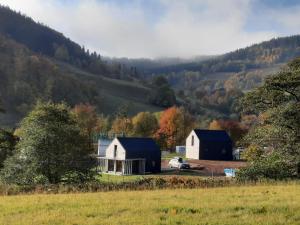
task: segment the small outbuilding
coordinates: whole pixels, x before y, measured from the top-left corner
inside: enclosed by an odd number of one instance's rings
[[[121,137],[116,137],[110,144],[107,148],[106,151],[105,157],[99,157],[99,167],[101,172],[113,174],[124,175],[138,174],[153,173],[157,173],[161,171],[161,152],[159,148],[153,139],[149,138],[143,138]]]
[[[232,141],[226,131],[222,130],[210,130],[194,129],[189,135],[186,140],[186,158],[192,159],[213,160],[233,160],[232,149]]]

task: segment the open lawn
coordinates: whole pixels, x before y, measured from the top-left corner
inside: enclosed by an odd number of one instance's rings
[[[6,196],[0,197],[0,225],[12,224],[16,225],[21,224],[35,224],[39,225],[44,224],[115,224],[119,225],[148,224],[236,224],[294,224],[300,224],[300,185],[296,183],[288,183],[290,184],[267,185],[236,187],[201,189],[188,189],[145,191],[111,192],[101,193],[75,194],[51,195],[36,195]]]

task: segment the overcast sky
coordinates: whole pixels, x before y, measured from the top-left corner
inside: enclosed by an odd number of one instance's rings
[[[31,17],[35,20],[48,25],[78,43],[105,56],[128,57],[134,58],[141,57],[190,57],[200,55],[220,54],[276,37],[297,34],[300,30],[300,0],[0,0],[1,5],[6,5]]]

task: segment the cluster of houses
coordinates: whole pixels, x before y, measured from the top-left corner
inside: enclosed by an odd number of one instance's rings
[[[161,171],[161,151],[158,146],[152,138],[114,137],[116,138],[111,139],[107,136],[103,137],[100,137],[98,141],[98,154],[99,168],[102,173],[106,173],[122,175],[153,173],[157,173]],[[190,159],[207,160],[233,160],[232,147],[232,141],[226,131],[220,130],[209,130],[193,129],[186,139],[186,144],[185,148],[181,146],[181,153],[185,150],[186,158]]]

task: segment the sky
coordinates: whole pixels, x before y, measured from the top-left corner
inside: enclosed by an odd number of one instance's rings
[[[214,55],[221,54],[277,37],[299,34],[300,28],[300,0],[0,0],[0,4],[5,5],[55,29],[79,44],[104,56],[138,58],[177,57],[188,58],[203,55]]]

